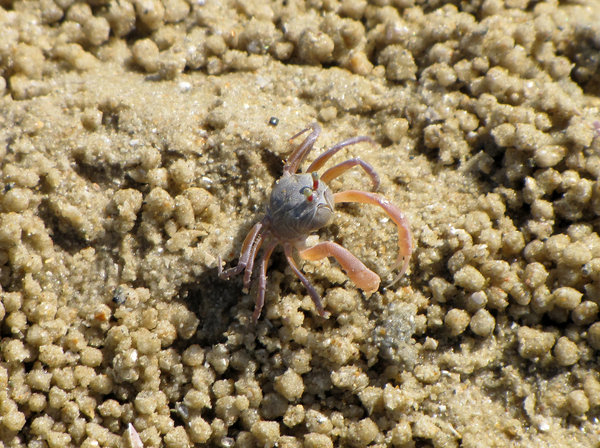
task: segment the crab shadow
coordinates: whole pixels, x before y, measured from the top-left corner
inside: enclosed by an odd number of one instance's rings
[[[243,296],[240,283],[236,281],[228,281],[219,279],[216,268],[208,270],[197,277],[196,281],[184,284],[180,288],[176,299],[182,303],[198,317],[199,323],[196,333],[190,342],[204,346],[208,346],[225,341],[227,330],[235,318],[234,308],[238,305]]]

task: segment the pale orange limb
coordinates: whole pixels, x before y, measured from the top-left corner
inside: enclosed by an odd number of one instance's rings
[[[344,270],[350,279],[360,288],[369,294],[377,290],[379,286],[380,280],[379,276],[365,266],[362,262],[346,249],[340,245],[333,242],[321,242],[312,247],[305,249],[299,251],[300,256],[304,259],[313,261],[328,257],[334,257]]]
[[[359,158],[352,158],[338,164],[328,169],[322,174],[320,178],[323,182],[328,183],[333,179],[339,176],[354,166],[360,166],[366,173],[370,177],[373,184],[373,189],[377,190],[380,182],[378,174],[371,165]]]
[[[383,197],[374,193],[367,192],[356,190],[348,190],[333,194],[335,204],[336,203],[354,202],[371,204],[381,207],[397,226],[398,230],[398,238],[399,254],[398,259],[393,269],[401,266],[400,272],[392,282],[387,286],[390,286],[397,282],[407,271],[413,248],[412,237],[408,221],[403,212],[397,207]]]

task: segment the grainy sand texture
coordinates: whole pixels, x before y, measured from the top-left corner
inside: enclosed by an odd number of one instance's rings
[[[477,0],[456,2],[408,0],[0,0],[0,447],[132,447],[127,428],[131,422],[146,447],[534,447],[596,447],[600,445],[600,318],[600,1]],[[324,129],[308,162],[324,149],[359,134],[375,140],[346,147],[332,158],[331,165],[356,156],[372,164],[382,178],[379,193],[403,209],[411,224],[415,246],[407,276],[389,288],[399,243],[393,222],[377,207],[361,204],[340,204],[333,223],[318,232],[318,238],[343,244],[383,279],[381,288],[369,296],[355,286],[333,259],[300,263],[332,317],[323,319],[279,249],[270,261],[265,308],[257,324],[251,322],[257,285],[244,294],[241,277],[219,280],[216,260],[235,266],[245,234],[263,215],[272,185],[282,174],[283,162],[301,139],[289,142],[290,137],[316,120]],[[329,183],[332,190],[371,189],[370,179],[357,166]]]

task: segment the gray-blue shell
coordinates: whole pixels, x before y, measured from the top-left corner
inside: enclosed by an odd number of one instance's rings
[[[266,216],[271,232],[280,239],[291,241],[305,238],[312,232],[326,226],[333,219],[334,204],[333,195],[328,186],[320,180],[317,190],[313,191],[314,196],[312,201],[308,201],[306,196],[301,191],[306,187],[313,189],[313,179],[310,173],[298,174],[285,175],[275,184],[271,193],[269,204],[267,208]]]

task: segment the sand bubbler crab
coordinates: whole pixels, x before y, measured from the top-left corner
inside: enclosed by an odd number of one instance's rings
[[[218,276],[223,279],[228,279],[244,271],[243,285],[245,294],[249,291],[255,259],[261,246],[265,246],[259,263],[258,288],[253,320],[257,321],[263,308],[266,289],[268,261],[274,249],[281,243],[286,258],[292,270],[307,290],[319,314],[326,318],[330,314],[324,309],[319,294],[300,270],[293,257],[294,248],[303,260],[317,260],[327,257],[334,257],[352,281],[367,294],[375,293],[380,283],[380,277],[368,268],[348,250],[334,242],[326,241],[307,247],[307,237],[313,232],[332,222],[335,204],[350,202],[365,203],[380,206],[397,226],[399,253],[397,262],[392,269],[400,267],[400,271],[390,285],[400,279],[406,272],[412,251],[412,238],[408,222],[402,211],[382,196],[375,193],[356,190],[349,190],[333,193],[326,184],[352,167],[360,166],[370,178],[375,191],[379,186],[379,177],[371,165],[359,158],[348,159],[328,169],[320,177],[317,172],[328,160],[342,148],[362,142],[375,143],[369,137],[361,136],[348,139],[333,146],[319,155],[308,167],[306,173],[297,172],[313,147],[321,132],[319,124],[314,123],[293,136],[290,142],[308,131],[312,131],[292,153],[285,163],[282,176],[274,185],[264,218],[253,226],[244,240],[237,266],[223,270],[220,256],[218,260]]]

